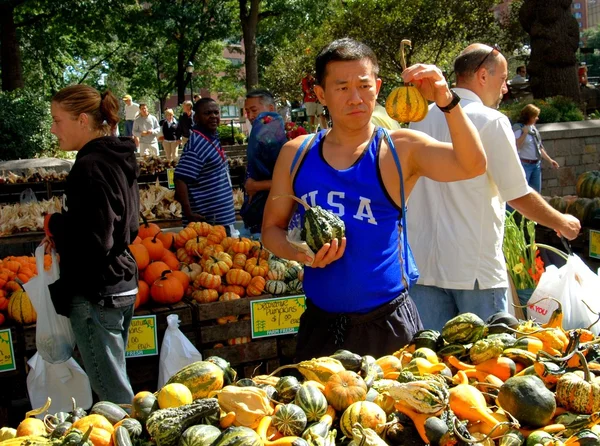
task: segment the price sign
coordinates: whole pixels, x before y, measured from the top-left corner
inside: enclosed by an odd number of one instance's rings
[[[0,372],[12,371],[16,369],[12,339],[11,330],[9,329],[0,330]]]
[[[590,230],[589,233],[589,257],[591,258],[600,259],[600,231]]]
[[[128,345],[125,353],[126,357],[136,357],[157,355],[158,353],[157,339],[156,316],[154,315],[147,316],[133,316],[129,329]]]
[[[170,168],[168,169],[167,170],[167,174],[168,188],[171,189],[175,189],[174,176],[175,169],[174,168]]]
[[[251,310],[252,338],[259,338],[287,334],[293,334],[298,332],[299,323],[300,317],[306,308],[304,295],[297,295],[278,298],[263,299],[251,301]]]

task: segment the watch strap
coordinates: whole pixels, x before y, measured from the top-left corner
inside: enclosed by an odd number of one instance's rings
[[[450,103],[447,106],[441,107],[438,106],[441,111],[445,113],[449,113],[460,101],[461,99],[458,95],[454,90],[450,90],[452,95],[452,99]]]

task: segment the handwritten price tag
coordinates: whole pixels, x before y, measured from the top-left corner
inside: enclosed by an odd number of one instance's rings
[[[129,334],[127,348],[125,353],[126,357],[136,357],[158,355],[157,337],[156,317],[155,315],[148,316],[133,316],[129,329]]]
[[[297,295],[278,298],[255,300],[251,302],[252,338],[259,338],[287,334],[293,334],[298,332],[299,323],[300,317],[306,308],[304,295]]]
[[[12,371],[16,369],[12,339],[12,337],[10,329],[0,330],[0,372]]]
[[[590,230],[589,233],[589,257],[591,258],[600,259],[600,231]]]

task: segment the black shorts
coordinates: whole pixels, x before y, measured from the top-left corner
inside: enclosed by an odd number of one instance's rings
[[[416,306],[406,291],[397,298],[383,305],[368,313],[342,313],[338,314],[325,312],[319,308],[307,298],[306,302],[307,308],[301,317],[297,340],[296,361],[309,360],[313,358],[330,355],[339,349],[345,349],[360,355],[370,355],[376,358],[391,354],[409,343],[416,332],[423,329]]]

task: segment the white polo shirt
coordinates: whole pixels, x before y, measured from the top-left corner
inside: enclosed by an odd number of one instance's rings
[[[487,172],[473,179],[448,183],[442,183],[421,177],[410,195],[407,214],[408,236],[420,273],[419,284],[436,286],[441,288],[471,290],[477,280],[480,289],[508,287],[506,268],[502,248],[505,213],[505,202],[527,195],[530,191],[517,153],[515,138],[508,118],[497,110],[484,106],[479,97],[469,89],[455,88],[456,93],[462,98],[460,105],[478,130],[487,156]],[[443,113],[434,103],[424,121],[410,124],[411,129],[419,130],[441,141],[451,142],[450,133]]]

